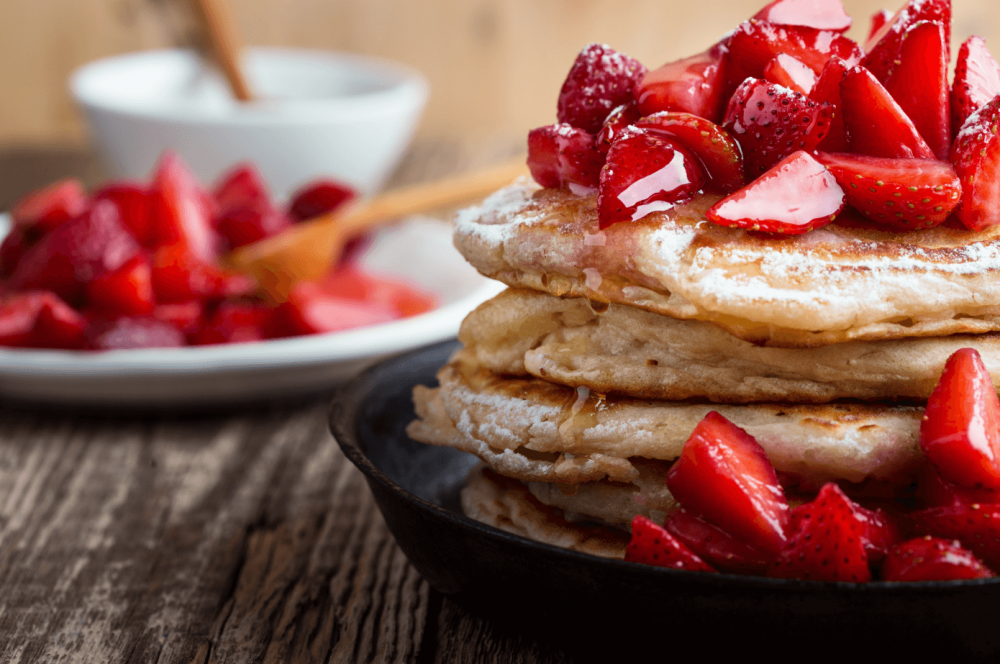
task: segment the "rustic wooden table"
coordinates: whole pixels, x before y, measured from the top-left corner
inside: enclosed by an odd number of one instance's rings
[[[563,662],[571,659],[556,647],[496,628],[472,615],[431,589],[406,559],[387,530],[360,473],[343,456],[325,426],[329,394],[307,400],[210,413],[114,414],[26,408],[0,402],[0,662]],[[103,175],[89,154],[32,152],[0,154],[0,209],[5,209],[20,192],[64,174],[80,174],[93,183]],[[413,149],[395,178],[398,183],[430,177],[506,154],[466,158],[458,148],[439,145]]]

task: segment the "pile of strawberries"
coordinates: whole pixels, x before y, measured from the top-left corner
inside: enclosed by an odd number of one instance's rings
[[[282,304],[268,301],[252,277],[223,267],[225,252],[270,237],[296,223],[334,210],[355,196],[353,191],[334,181],[318,180],[295,194],[286,208],[275,206],[259,173],[251,164],[238,166],[219,181],[211,192],[204,190],[176,154],[163,156],[149,184],[113,181],[89,196],[78,180],[63,180],[24,196],[12,209],[12,230],[0,246],[0,346],[102,350],[242,342],[338,330],[384,322],[431,309],[434,299],[402,284],[364,274],[348,261],[319,281],[298,284]]]
[[[835,482],[824,485],[812,501],[791,508],[776,473],[763,449],[750,435],[713,411],[697,426],[667,476],[667,486],[682,507],[671,513],[662,526],[637,515],[625,560],[673,568],[709,572],[717,571],[827,581],[865,582],[874,579],[901,581],[974,579],[996,576],[989,566],[1000,570],[1000,403],[979,353],[968,347],[951,355],[927,406],[919,437],[927,462],[909,511],[864,507],[851,500]]]
[[[831,222],[848,207],[877,225],[903,230],[930,228],[950,219],[975,232],[1000,222],[1000,67],[979,37],[971,37],[960,48],[953,84],[949,87],[951,0],[910,0],[894,17],[883,11],[873,16],[870,37],[863,48],[842,34],[852,24],[839,0],[776,0],[703,53],[648,71],[642,64],[601,44],[588,45],[577,57],[558,96],[558,123],[530,131],[528,164],[535,181],[547,188],[567,187],[581,195],[597,193],[600,227],[638,219],[708,191],[726,195],[706,215],[717,224],[775,233],[800,234]]]

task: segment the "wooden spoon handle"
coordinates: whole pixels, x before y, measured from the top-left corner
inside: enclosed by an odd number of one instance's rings
[[[239,59],[242,48],[242,42],[230,8],[226,0],[195,0],[199,16],[212,44],[213,50],[235,98],[241,101],[251,101],[253,96],[241,69]]]

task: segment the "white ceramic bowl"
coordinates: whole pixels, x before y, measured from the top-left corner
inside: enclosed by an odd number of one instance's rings
[[[246,105],[233,100],[221,76],[205,66],[193,53],[180,50],[145,51],[92,62],[75,71],[70,80],[71,92],[86,114],[93,135],[115,176],[138,179],[147,178],[164,149],[176,149],[202,182],[209,183],[238,161],[251,160],[258,166],[276,196],[285,197],[311,179],[328,175],[346,182],[368,195],[380,187],[406,149],[426,101],[429,87],[421,74],[403,65],[374,58],[330,52],[276,48],[250,48],[244,55],[245,72],[258,99]]]

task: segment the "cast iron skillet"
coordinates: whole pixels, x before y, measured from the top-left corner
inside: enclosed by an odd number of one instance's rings
[[[365,476],[389,528],[412,563],[436,589],[469,609],[498,623],[499,628],[531,632],[533,637],[551,640],[586,659],[609,654],[619,657],[645,643],[653,643],[664,658],[674,658],[693,649],[704,656],[762,654],[791,661],[807,658],[920,655],[922,659],[934,652],[970,660],[997,661],[1000,656],[1000,580],[898,584],[884,583],[855,584],[794,581],[670,570],[599,558],[537,543],[464,518],[456,500],[464,475],[477,460],[463,452],[412,442],[404,431],[414,416],[410,390],[417,384],[435,385],[435,373],[458,346],[454,341],[423,348],[376,365],[340,389],[333,400],[330,427],[345,454]]]

